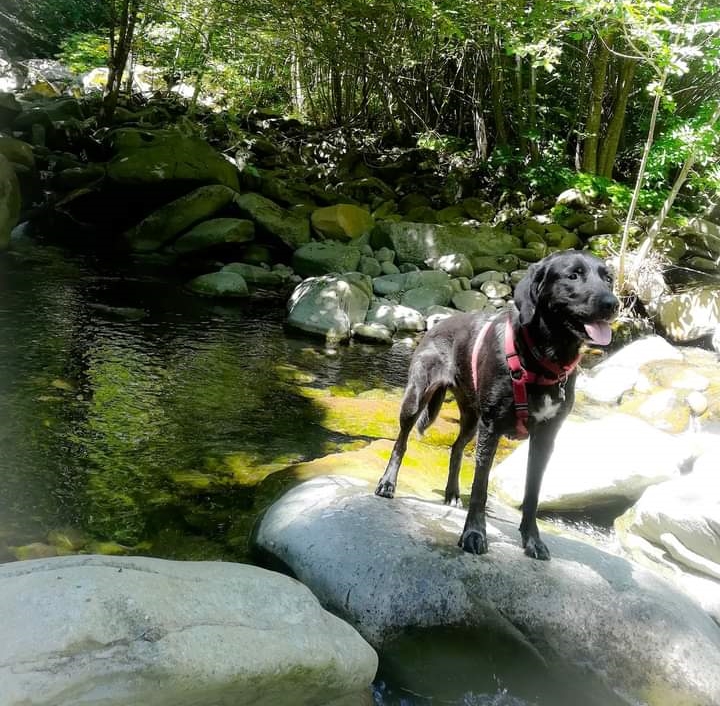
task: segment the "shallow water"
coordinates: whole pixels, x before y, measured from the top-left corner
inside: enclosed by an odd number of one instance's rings
[[[153,258],[109,263],[20,240],[0,260],[0,562],[15,560],[21,547],[31,546],[30,558],[48,550],[48,533],[60,534],[71,550],[138,553],[165,558],[247,560],[247,538],[258,512],[294,480],[289,465],[331,453],[354,441],[321,425],[322,412],[299,386],[399,389],[404,384],[411,346],[347,346],[331,351],[313,339],[291,335],[283,329],[284,301],[267,295],[243,302],[220,303],[187,294],[178,277]],[[595,689],[574,676],[572,688],[547,687],[527,678],[522,660],[503,649],[495,654],[481,645],[465,657],[434,637],[415,641],[413,649],[384,655],[371,700],[379,706],[424,706],[428,704],[465,704],[469,706],[553,706],[576,703],[578,695]]]

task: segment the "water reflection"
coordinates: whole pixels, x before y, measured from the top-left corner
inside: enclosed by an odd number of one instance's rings
[[[0,263],[1,294],[0,329],[12,333],[0,342],[0,440],[3,450],[0,462],[5,489],[0,498],[0,558],[10,558],[14,546],[43,541],[49,530],[69,525],[83,530],[90,541],[110,541],[148,553],[181,558],[241,558],[244,554],[246,533],[260,507],[255,498],[257,482],[294,462],[333,453],[345,439],[321,426],[322,411],[299,391],[297,380],[321,386],[359,382],[365,386],[402,385],[408,350],[344,348],[332,354],[308,339],[285,336],[283,302],[270,299],[228,306],[186,295],[180,281],[170,281],[143,263],[108,272],[90,261],[67,260],[62,252],[29,248],[4,255]]]

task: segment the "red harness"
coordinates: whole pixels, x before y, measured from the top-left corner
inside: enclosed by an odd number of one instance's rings
[[[580,356],[567,365],[561,365],[547,358],[542,357],[531,338],[527,328],[523,326],[521,330],[527,347],[542,369],[550,373],[551,377],[528,370],[523,367],[515,346],[514,335],[510,316],[507,317],[505,332],[505,354],[511,378],[516,418],[516,437],[520,439],[526,439],[529,433],[527,425],[529,417],[527,384],[532,384],[548,386],[555,385],[564,385],[567,379],[579,362]],[[475,341],[472,352],[471,363],[473,385],[476,393],[478,389],[477,369],[479,353],[482,347],[486,334],[495,321],[490,320],[482,328]]]

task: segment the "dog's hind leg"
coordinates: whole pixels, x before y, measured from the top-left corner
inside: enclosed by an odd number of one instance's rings
[[[469,508],[463,532],[458,542],[459,546],[465,551],[476,554],[485,554],[488,550],[486,531],[486,519],[485,515],[487,499],[487,489],[490,470],[497,448],[500,436],[493,428],[480,424],[477,440],[475,473],[471,493]]]
[[[400,430],[396,440],[386,469],[379,481],[375,491],[376,495],[389,498],[394,497],[399,469],[407,447],[408,436],[429,402],[438,393],[438,386],[423,389],[421,385],[414,384],[407,387],[401,406],[400,415]]]
[[[461,507],[459,483],[459,476],[463,453],[465,448],[476,431],[478,423],[478,415],[474,412],[463,412],[461,408],[460,423],[460,428],[458,436],[452,446],[451,450],[448,475],[444,500],[445,504]]]

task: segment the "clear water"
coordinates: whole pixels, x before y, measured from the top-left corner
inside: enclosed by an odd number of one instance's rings
[[[247,560],[247,538],[257,514],[293,481],[290,464],[336,451],[350,440],[321,426],[320,412],[297,385],[348,386],[358,389],[403,387],[411,348],[401,345],[390,347],[349,346],[330,351],[313,339],[294,336],[283,330],[284,301],[268,295],[244,302],[221,303],[192,296],[183,289],[184,279],[153,259],[107,263],[21,240],[11,252],[0,254],[0,562],[16,559],[18,548],[35,544],[46,549],[49,532],[77,533],[83,551],[131,551],[165,558]],[[557,706],[585,701],[610,705],[613,701],[587,699],[594,687],[573,676],[571,690],[528,678],[527,664],[506,647],[482,643],[458,651],[457,641],[437,634],[415,638],[382,655],[381,672],[366,702],[384,706],[425,706],[429,704],[464,704],[468,706]]]

